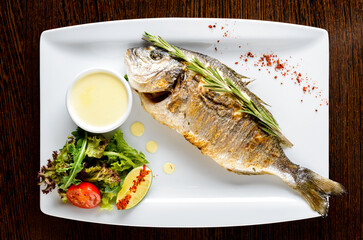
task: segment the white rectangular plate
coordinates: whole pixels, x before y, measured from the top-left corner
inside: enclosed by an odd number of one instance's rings
[[[313,170],[323,176],[328,177],[328,105],[320,106],[323,98],[328,99],[328,67],[329,63],[328,36],[326,30],[296,25],[271,22],[231,19],[167,19],[142,19],[99,23],[68,27],[43,32],[40,41],[40,85],[41,107],[41,155],[40,164],[44,165],[51,156],[52,151],[60,149],[64,144],[67,137],[76,127],[67,113],[65,99],[67,87],[77,74],[89,68],[105,68],[125,75],[124,54],[127,48],[147,45],[141,39],[144,30],[154,35],[160,35],[170,43],[215,57],[241,74],[257,78],[248,88],[272,106],[271,110],[285,134],[295,145],[285,151],[290,160]],[[40,208],[45,214],[65,218],[100,223],[119,225],[167,227],[202,227],[251,225],[304,219],[318,216],[297,193],[293,191],[275,176],[241,176],[228,172],[185,140],[181,135],[154,120],[142,108],[135,93],[132,112],[129,118],[121,128],[128,143],[135,148],[144,152],[155,177],[150,190],[145,199],[136,207],[127,211],[99,211],[99,209],[84,210],[62,203],[56,191],[47,195],[41,194]],[[302,86],[293,83],[289,76],[283,77],[271,67],[269,74],[265,66],[259,70],[254,64],[262,54],[272,52],[282,59],[287,59],[291,69],[302,73],[302,77],[308,77],[320,90],[319,96],[302,92]],[[146,129],[143,136],[135,137],[130,134],[129,127],[135,121],[142,121]],[[151,154],[145,151],[145,143],[150,140],[155,140],[159,147],[158,152]],[[167,176],[162,170],[162,165],[167,162],[175,164],[175,172]],[[239,56],[249,51],[257,55],[246,62]]]

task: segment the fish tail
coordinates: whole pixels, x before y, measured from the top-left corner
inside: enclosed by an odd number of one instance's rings
[[[334,195],[340,195],[346,193],[345,188],[339,183],[323,177],[312,171],[303,167],[299,167],[295,176],[295,181],[296,185],[294,187],[301,195],[305,199],[312,209],[316,211],[323,216],[327,216],[327,213],[329,205],[328,197]]]

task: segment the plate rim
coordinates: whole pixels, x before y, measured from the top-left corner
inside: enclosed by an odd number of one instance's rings
[[[204,22],[211,21],[219,21],[224,20],[228,21],[251,22],[266,24],[281,25],[281,26],[303,28],[301,29],[312,31],[317,31],[321,33],[324,38],[326,38],[325,42],[327,49],[327,68],[328,86],[329,84],[329,34],[325,29],[321,28],[290,23],[277,22],[273,21],[257,20],[246,19],[230,18],[187,18],[179,17],[175,18],[171,17],[164,18],[147,18],[131,19],[107,21],[74,25],[59,28],[49,29],[42,32],[40,36],[40,46],[39,50],[40,58],[39,65],[40,69],[40,73],[39,80],[40,84],[39,88],[41,89],[42,75],[42,61],[45,61],[42,58],[42,51],[44,51],[44,43],[47,39],[48,35],[62,31],[66,31],[76,29],[78,28],[91,27],[95,25],[111,24],[140,22],[151,21],[171,21],[169,20],[178,21],[194,21],[196,20]],[[175,225],[166,226],[149,225],[141,224],[143,225],[127,224],[121,224],[105,222],[86,220],[85,219],[69,218],[62,216],[52,214],[43,209],[42,203],[43,199],[42,198],[43,194],[40,190],[40,208],[43,213],[50,216],[73,220],[96,223],[99,223],[111,225],[134,226],[141,227],[165,227],[169,228],[176,227],[220,227],[239,226],[258,225],[293,221],[314,218],[319,216],[313,216],[305,218],[300,218],[283,221],[278,220],[274,221],[258,223],[248,224],[220,225],[206,226],[202,225],[198,226],[194,225],[187,226]],[[42,115],[44,118],[44,114],[41,107],[42,103],[42,95],[40,92],[40,136],[42,136],[41,132],[42,130],[41,126],[42,119]],[[329,161],[330,163],[329,154],[329,143],[328,146],[328,174],[329,172]],[[40,152],[42,152],[42,146],[40,143]],[[328,118],[328,130],[329,128],[329,116]],[[40,157],[40,164],[42,163],[42,159]],[[329,108],[328,110],[328,117],[329,115]],[[328,135],[328,142],[329,140],[329,133]],[[329,91],[326,92],[329,94]]]

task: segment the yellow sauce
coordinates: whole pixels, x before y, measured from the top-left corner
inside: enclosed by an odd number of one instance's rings
[[[174,172],[175,168],[173,164],[171,163],[165,163],[163,166],[163,171],[167,174],[172,174]]]
[[[158,147],[157,143],[154,141],[148,141],[146,144],[146,149],[149,153],[153,153],[157,151]]]
[[[90,125],[97,126],[107,126],[117,122],[126,111],[128,103],[128,98],[125,86],[122,83],[116,76],[106,72],[95,72],[86,75],[79,79],[74,85],[70,94],[70,100],[71,106],[74,110],[75,114],[80,118],[80,120]]]
[[[140,122],[134,122],[130,127],[130,132],[135,136],[141,136],[144,132],[145,128],[143,124]]]

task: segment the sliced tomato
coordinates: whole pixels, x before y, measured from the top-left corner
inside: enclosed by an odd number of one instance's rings
[[[99,191],[97,187],[94,185],[90,183],[86,182],[83,182],[78,185],[72,185],[67,191],[66,196],[70,203],[78,207],[82,208],[86,208],[88,209],[93,208],[99,205],[101,201],[101,196]]]

